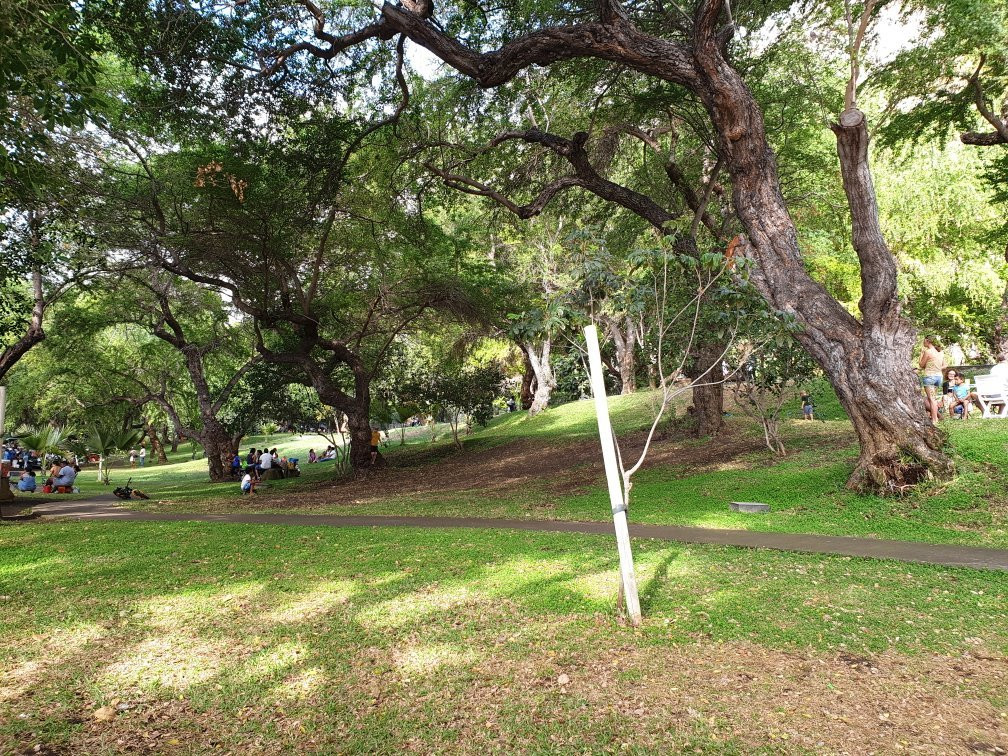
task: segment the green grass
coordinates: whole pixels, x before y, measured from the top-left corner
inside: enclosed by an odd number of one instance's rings
[[[843,672],[817,680],[815,669],[843,670],[851,657],[881,668],[893,702],[909,693],[935,695],[944,682],[929,682],[941,658],[1008,653],[1008,575],[724,548],[686,547],[643,541],[635,543],[646,621],[639,631],[614,621],[615,551],[610,538],[533,533],[386,529],[345,529],[112,522],[0,527],[0,592],[5,640],[0,647],[0,751],[35,745],[97,754],[125,750],[383,752],[499,749],[550,752],[682,750],[716,753],[820,750],[806,736],[826,710],[816,700],[805,715],[765,715],[750,702],[793,685],[863,685]],[[977,673],[948,696],[969,695],[972,706],[1005,708],[1007,694]],[[744,695],[752,723],[732,713],[745,682],[720,683],[723,670],[747,670],[755,679]],[[122,707],[111,722],[98,721],[93,714],[103,706]],[[642,707],[629,726],[622,702]],[[793,659],[810,659],[812,673],[788,666]]]
[[[816,423],[785,419],[784,433],[789,455],[783,461],[753,442],[748,452],[707,462],[705,440],[662,442],[691,457],[689,463],[677,463],[677,450],[646,466],[635,478],[630,519],[640,522],[779,532],[801,532],[1008,547],[1008,423],[996,419],[943,422],[961,472],[955,481],[926,484],[905,497],[860,496],[845,489],[845,482],[858,453],[850,426],[834,396],[819,391]],[[188,451],[175,456],[173,464],[113,472],[116,484],[133,474],[135,484],[157,500],[151,507],[187,511],[234,511],[252,507],[269,510],[274,494],[291,494],[281,499],[284,510],[364,514],[398,514],[601,520],[611,516],[600,465],[551,471],[507,489],[482,486],[478,469],[481,454],[506,444],[594,444],[597,430],[592,401],[572,402],[530,419],[524,412],[502,415],[464,440],[465,451],[457,452],[444,428],[433,445],[425,428],[409,429],[410,442],[401,447],[394,432],[384,452],[394,463],[436,478],[440,459],[470,461],[475,467],[471,487],[454,483],[448,491],[417,494],[405,479],[400,488],[369,496],[366,489],[344,496],[339,487],[316,488],[334,475],[331,465],[305,465],[308,447],[325,447],[319,436],[273,436],[269,443],[290,456],[301,456],[303,476],[298,479],[271,482],[254,503],[241,498],[236,483],[210,484],[204,460],[189,461]],[[626,436],[647,426],[654,399],[647,391],[611,399],[613,421],[628,457],[636,447]],[[734,438],[754,440],[761,435],[751,419],[736,414],[727,419]],[[755,516],[729,512],[728,501],[762,501],[771,504],[771,514]],[[83,496],[108,492],[88,469],[81,474]],[[243,450],[266,442],[252,437],[243,443]],[[795,419],[800,412],[796,402],[784,414]],[[515,464],[535,466],[534,453]]]

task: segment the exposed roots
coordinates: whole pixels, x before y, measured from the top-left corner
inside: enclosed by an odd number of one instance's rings
[[[881,453],[864,450],[847,484],[848,488],[862,493],[902,496],[914,489],[920,483],[936,479],[947,479],[955,476],[955,464],[945,453],[920,443],[911,448]]]

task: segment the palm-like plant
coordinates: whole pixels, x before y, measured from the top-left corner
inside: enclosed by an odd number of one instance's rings
[[[45,426],[22,426],[18,431],[19,441],[26,448],[37,453],[42,457],[48,454],[62,454],[67,447],[68,441],[68,435],[65,429],[61,427]]]
[[[99,455],[98,469],[99,481],[106,485],[110,485],[110,475],[106,462],[107,458],[113,456],[119,452],[124,452],[140,443],[145,431],[131,429],[121,430],[95,427],[87,439],[87,445],[90,450]]]

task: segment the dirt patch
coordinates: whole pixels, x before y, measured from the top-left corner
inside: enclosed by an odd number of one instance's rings
[[[909,656],[890,651],[872,658],[830,653],[776,651],[744,642],[708,643],[661,648],[618,647],[596,658],[532,658],[515,667],[502,668],[499,662],[480,671],[492,678],[514,680],[506,695],[527,700],[544,697],[570,701],[575,710],[585,711],[587,732],[606,721],[634,723],[615,732],[611,750],[647,746],[669,752],[683,748],[699,733],[710,740],[735,743],[747,748],[772,748],[774,752],[857,754],[907,752],[923,754],[1008,753],[1008,714],[990,700],[1008,690],[1008,659],[929,655]],[[462,701],[469,722],[481,720],[476,711],[504,704],[492,699],[501,688],[489,686]],[[478,739],[478,726],[467,734]]]
[[[582,440],[559,443],[545,443],[540,440],[521,440],[483,450],[460,450],[444,447],[414,453],[392,463],[379,473],[355,480],[328,482],[292,494],[266,495],[256,501],[262,507],[272,509],[301,508],[321,499],[327,506],[354,505],[419,494],[442,496],[477,491],[484,495],[512,496],[539,493],[544,500],[586,493],[604,484],[604,471],[598,441]],[[691,474],[728,465],[751,466],[746,457],[760,451],[762,444],[760,440],[738,434],[727,434],[702,442],[666,438],[651,445],[646,468],[666,466],[689,470]],[[625,459],[640,453],[645,439],[644,432],[621,438],[621,449]]]

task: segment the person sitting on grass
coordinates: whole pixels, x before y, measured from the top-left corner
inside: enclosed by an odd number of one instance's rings
[[[313,464],[318,462],[318,457],[313,448],[309,449],[308,460],[309,464]]]
[[[75,466],[71,466],[67,461],[63,466],[58,468],[57,474],[50,477],[45,484],[54,490],[60,487],[72,487],[80,468]],[[59,466],[54,465],[54,470]]]
[[[331,445],[327,445],[326,449],[322,457],[317,460],[320,462],[334,461],[336,457],[336,451],[335,447]]]
[[[801,396],[803,420],[814,421],[814,402],[810,394],[806,391],[802,391]]]
[[[32,493],[36,491],[36,477],[34,471],[28,470],[21,475],[16,488],[21,492],[28,492]]]
[[[958,375],[955,370],[949,370],[946,374],[946,380],[943,386],[943,392],[940,403],[939,414],[945,414],[952,417],[952,410],[956,403],[955,390],[956,379]]]
[[[242,495],[254,495],[254,483],[251,473],[246,472],[241,481],[240,487],[241,489]]]
[[[270,452],[273,462],[273,467],[279,469],[282,477],[287,478],[287,469],[286,458],[278,453],[277,448],[273,448]]]

